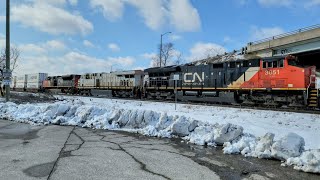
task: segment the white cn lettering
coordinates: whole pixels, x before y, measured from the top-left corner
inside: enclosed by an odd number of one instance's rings
[[[197,78],[200,83],[204,81],[204,72],[202,72],[202,77],[200,77],[198,73],[185,73],[184,76],[184,82],[187,83],[192,83],[196,82]],[[190,80],[188,80],[188,76],[192,76],[192,79]]]

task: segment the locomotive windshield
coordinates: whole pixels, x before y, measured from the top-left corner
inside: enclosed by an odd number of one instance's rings
[[[274,59],[272,60],[267,60],[263,61],[263,68],[279,68],[284,67],[284,59]]]
[[[298,65],[297,61],[293,59],[289,59],[288,61],[288,65],[294,66],[298,66]]]

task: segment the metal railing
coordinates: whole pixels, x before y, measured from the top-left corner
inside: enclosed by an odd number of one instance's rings
[[[308,31],[313,30],[319,28],[320,28],[320,24],[315,24],[317,25],[313,25],[308,27],[303,28],[293,31],[281,34],[267,38],[260,40],[252,42],[249,42],[249,45],[253,45],[258,44],[265,42],[267,42],[273,40],[278,39],[292,35]]]

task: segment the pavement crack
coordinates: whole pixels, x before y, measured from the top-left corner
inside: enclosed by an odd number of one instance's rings
[[[187,158],[191,159],[194,162],[201,166],[207,167],[208,168],[214,172],[215,172],[215,169],[211,168],[214,166],[215,167],[222,167],[215,164],[208,162],[204,160],[202,160],[195,156],[187,155],[176,152],[165,150],[158,149],[154,148],[148,148],[137,146],[130,145],[125,148],[134,148],[147,150],[152,151],[157,151],[169,153],[181,156]],[[224,167],[225,169],[229,169],[229,171],[235,171],[230,167]]]
[[[71,152],[74,151],[79,150],[85,142],[85,140],[75,132],[73,130],[72,133],[73,134],[76,136],[82,141],[81,144],[77,144],[80,146],[76,149],[71,151]]]
[[[145,148],[143,147],[130,145],[130,146],[125,147],[128,148],[132,148],[143,149],[153,151],[159,151],[169,153],[179,155],[187,158],[191,158],[194,156],[190,156],[183,154],[179,154],[181,153],[171,151],[158,149],[154,148]]]
[[[137,159],[135,156],[130,153],[123,147],[122,147],[121,143],[111,142],[113,141],[108,141],[104,139],[107,136],[103,135],[102,135],[98,133],[93,132],[96,134],[101,137],[101,141],[117,145],[120,148],[117,150],[120,150],[130,156],[134,161],[140,165],[140,167],[142,170],[151,174],[159,176],[169,180],[171,180],[170,178],[162,174],[157,173],[152,171],[148,169],[146,164]]]
[[[73,130],[71,133],[73,135],[74,135],[81,140],[81,141],[80,145],[79,143],[72,143],[68,144],[67,142],[66,146],[63,150],[61,154],[61,157],[65,157],[76,156],[71,154],[71,153],[80,149],[85,142],[86,141]],[[72,145],[77,146],[75,149],[71,150],[66,150],[66,147],[71,145],[72,147]]]
[[[70,138],[71,135],[75,128],[76,127],[73,127],[68,136],[68,137],[65,142],[63,147],[62,147],[56,160],[54,163],[54,164],[50,172],[48,178],[47,176],[47,180],[49,180],[51,177],[56,167],[58,162],[62,156],[63,152],[63,151],[65,148],[69,138]]]

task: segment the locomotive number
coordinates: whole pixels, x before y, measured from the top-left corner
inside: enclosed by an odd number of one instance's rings
[[[270,76],[275,75],[279,75],[280,74],[280,70],[265,70],[265,75],[269,76],[268,75]]]

